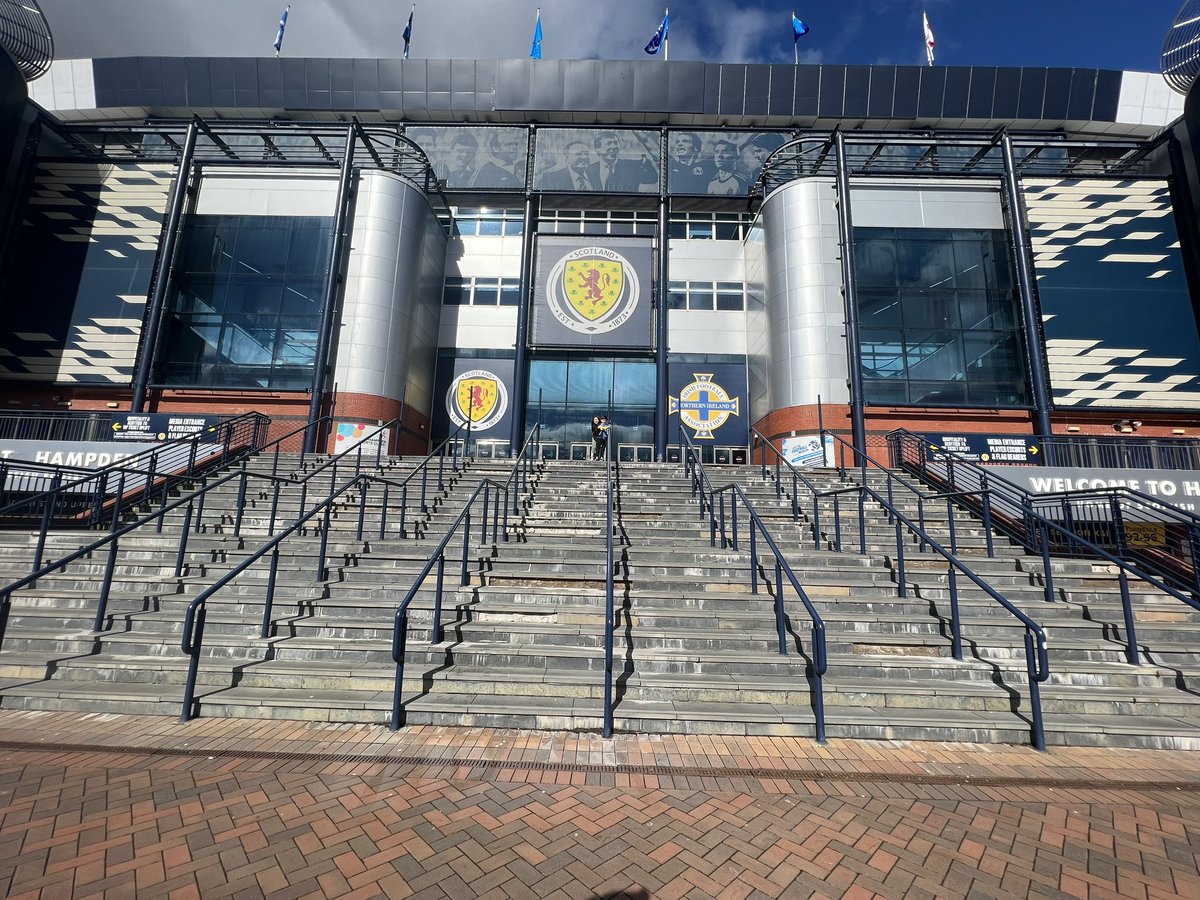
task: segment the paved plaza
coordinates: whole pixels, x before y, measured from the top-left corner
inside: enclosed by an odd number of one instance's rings
[[[1200,897],[1200,752],[1058,749],[1044,755],[1023,747],[835,741],[823,747],[801,739],[700,736],[617,737],[426,726],[392,734],[382,727],[203,718],[183,726],[170,718],[0,710],[0,891],[10,897],[391,897],[589,898],[934,897]]]

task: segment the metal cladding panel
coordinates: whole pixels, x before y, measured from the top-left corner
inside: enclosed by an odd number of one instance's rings
[[[833,403],[849,401],[845,321],[839,253],[839,231],[833,179],[810,179],[790,183],[768,196],[759,215],[764,237],[765,313],[759,325],[765,332],[764,382],[769,385],[767,406],[770,410],[816,403],[818,396]],[[749,344],[762,343],[761,336],[748,335]],[[756,402],[755,416],[764,412]]]
[[[521,116],[547,115],[628,114],[631,125],[652,114],[679,117],[693,125],[696,117],[748,126],[771,118],[920,120],[924,123],[1018,119],[1024,122],[1114,122],[1117,115],[1123,73],[1090,69],[729,64],[649,60],[435,60],[282,58],[185,58],[131,57],[93,60],[97,108],[149,109],[186,102],[202,114],[207,109],[339,109],[373,111],[398,109],[415,118],[473,121],[499,111]]]
[[[444,270],[446,238],[426,197],[413,183],[390,173],[374,171],[360,173],[351,243],[354,248],[349,259],[334,377],[341,391],[385,397],[394,400],[406,399],[406,388],[414,381],[428,380],[436,350],[442,274]]]

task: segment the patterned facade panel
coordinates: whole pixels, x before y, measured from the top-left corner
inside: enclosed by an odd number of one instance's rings
[[[1163,182],[1028,179],[1024,185],[1054,404],[1061,408],[1200,408],[1200,337],[1191,301],[1168,186]]]
[[[0,304],[8,326],[0,336],[0,378],[15,380],[125,385],[132,379],[145,307],[173,174],[171,166],[111,165],[80,163],[45,163],[39,167],[18,237],[18,247],[0,294]]]

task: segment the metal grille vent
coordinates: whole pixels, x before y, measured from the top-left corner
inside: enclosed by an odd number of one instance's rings
[[[1200,74],[1200,0],[1189,0],[1183,4],[1164,42],[1161,59],[1161,71],[1168,83],[1178,92],[1186,94]]]
[[[49,26],[36,0],[0,0],[0,47],[7,51],[26,80],[31,81],[47,73],[53,57],[53,40]]]

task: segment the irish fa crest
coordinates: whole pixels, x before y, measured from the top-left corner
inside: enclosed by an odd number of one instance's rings
[[[551,272],[547,287],[549,309],[557,320],[573,331],[590,335],[610,332],[618,328],[632,316],[640,297],[640,284],[633,266],[619,253],[605,247],[588,247],[571,252],[556,264]]]
[[[502,380],[493,373],[486,370],[472,370],[459,375],[451,385],[446,397],[447,408],[452,422],[457,426],[465,425],[469,420],[473,431],[485,431],[497,424],[505,415],[508,404],[507,390]]]
[[[695,431],[695,439],[714,440],[713,432],[724,424],[731,415],[739,415],[739,399],[730,397],[721,386],[712,381],[712,374],[694,373],[695,381],[683,388],[678,398],[669,397],[669,414],[678,414],[682,423]]]

